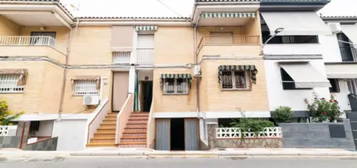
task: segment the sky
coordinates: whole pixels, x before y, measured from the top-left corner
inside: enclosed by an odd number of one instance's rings
[[[179,16],[190,17],[193,9],[194,0],[60,0],[65,4],[71,3],[79,9],[72,12],[77,16],[147,16]],[[331,2],[321,10],[318,12],[323,15],[330,16],[334,15],[339,16],[352,16],[350,15],[357,16],[357,0],[331,0]]]

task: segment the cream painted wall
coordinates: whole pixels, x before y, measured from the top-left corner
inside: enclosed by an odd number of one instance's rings
[[[202,70],[202,80],[200,86],[200,96],[201,112],[240,112],[263,111],[268,111],[268,101],[265,74],[265,70],[263,60],[209,60],[205,61],[201,64]],[[255,65],[258,70],[257,79],[257,83],[252,85],[252,89],[247,91],[222,91],[218,79],[218,67],[221,65]]]
[[[173,65],[182,64],[188,64],[193,63],[194,59],[193,48],[193,29],[190,27],[160,27],[155,34],[154,39],[155,37],[155,52],[154,50],[155,58],[155,64],[169,64]]]
[[[58,111],[60,99],[60,90],[62,78],[63,73],[61,68],[59,68],[54,65],[47,62],[34,62],[0,61],[0,67],[6,69],[27,69],[28,73],[27,82],[25,86],[24,93],[12,94],[0,94],[0,99],[4,99],[8,101],[10,109],[15,112],[24,112],[27,114],[36,114],[53,113],[57,113]]]
[[[100,89],[102,100],[104,99],[102,98],[107,98],[111,101],[112,83],[112,74],[111,70],[107,69],[69,69],[67,73],[67,78],[65,86],[65,93],[64,98],[63,113],[70,113],[74,114],[81,113],[86,113],[91,112],[96,108],[88,108],[87,106],[83,105],[83,96],[74,96],[73,93],[73,84],[71,79],[72,79],[77,76],[101,76],[101,89]]]
[[[166,69],[155,69],[154,72],[153,88],[154,112],[195,112],[196,110],[196,82],[198,82],[194,79],[193,78],[189,94],[187,95],[164,95],[161,88],[160,78],[161,74],[166,73],[191,73],[191,69],[176,68],[172,68],[168,69],[164,68]]]
[[[102,64],[112,64],[111,35],[111,26],[106,27],[79,27],[77,31],[74,31],[72,38],[71,47],[71,53],[69,57],[69,64],[74,65]]]
[[[20,26],[19,26],[15,23],[11,21],[3,16],[0,16],[0,36],[14,36],[19,34],[20,30]]]

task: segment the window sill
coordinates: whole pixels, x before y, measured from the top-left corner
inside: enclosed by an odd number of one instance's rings
[[[241,88],[237,89],[239,88],[233,89],[225,89],[221,88],[221,91],[250,91],[253,89],[251,88]]]
[[[161,95],[168,96],[176,96],[185,95],[189,95],[189,93],[164,93]]]

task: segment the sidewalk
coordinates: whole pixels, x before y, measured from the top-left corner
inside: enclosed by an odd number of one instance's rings
[[[145,149],[105,148],[88,148],[82,151],[24,151],[16,149],[4,149],[0,150],[0,160],[53,160],[62,159],[70,157],[117,157],[128,158],[132,157],[139,158],[220,158],[243,157],[342,157],[357,158],[357,151],[349,151],[341,149],[307,149],[285,148],[270,148],[272,149],[265,148],[233,149],[220,150],[200,151],[158,151],[150,149]]]

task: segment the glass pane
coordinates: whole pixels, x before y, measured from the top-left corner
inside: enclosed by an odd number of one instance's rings
[[[230,71],[225,71],[224,73],[223,71],[222,78],[222,88],[224,89],[229,88],[233,88],[232,76],[232,72]]]
[[[167,93],[174,93],[175,92],[174,85],[174,79],[165,79],[164,92]]]
[[[188,88],[187,90],[188,83],[187,85],[187,79],[185,79],[179,78],[181,79],[177,79],[177,93],[187,93]]]
[[[236,72],[235,73],[235,82],[236,88],[247,88],[246,73],[243,71],[238,71]]]

